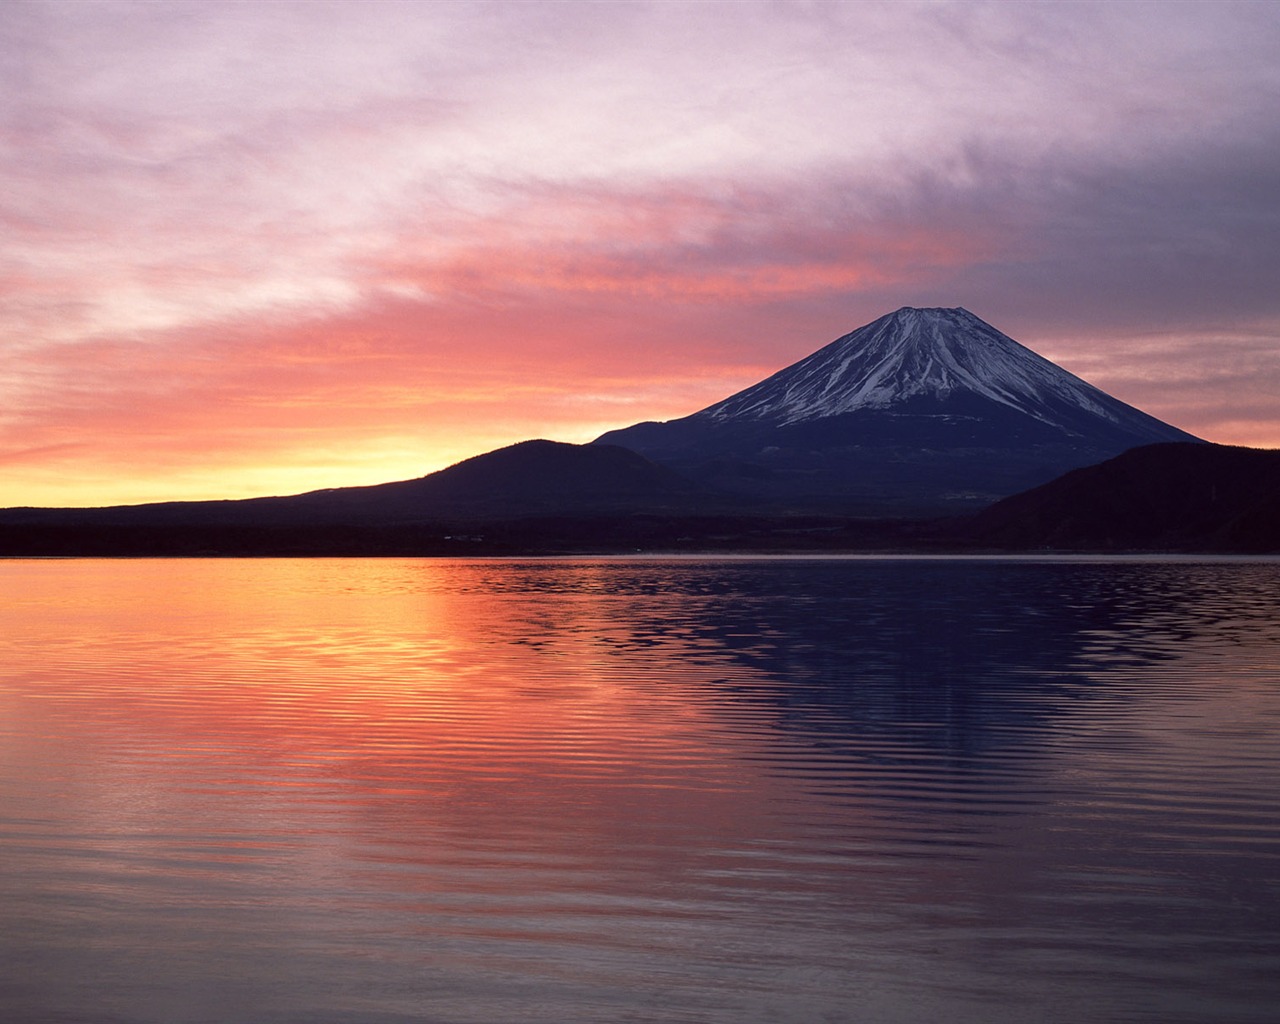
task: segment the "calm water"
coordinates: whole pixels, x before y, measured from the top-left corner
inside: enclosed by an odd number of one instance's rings
[[[1269,1022],[1280,1016],[1280,562],[853,560],[658,561],[164,560],[0,561],[0,1021],[77,1023],[555,1022]]]

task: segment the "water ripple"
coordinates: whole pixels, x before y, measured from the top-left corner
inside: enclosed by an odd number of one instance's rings
[[[1270,1021],[1280,994],[1280,565],[1273,561],[733,560],[0,562],[0,626],[0,1015],[6,1019],[121,1022],[694,1021]]]

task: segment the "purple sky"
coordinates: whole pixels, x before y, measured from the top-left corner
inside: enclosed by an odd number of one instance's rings
[[[505,443],[540,436],[578,442],[638,420],[682,415],[722,398],[899,305],[963,305],[1011,336],[1124,400],[1209,440],[1280,447],[1280,3],[375,3],[6,3],[0,23],[0,342],[0,504],[79,504],[274,493],[412,477]]]

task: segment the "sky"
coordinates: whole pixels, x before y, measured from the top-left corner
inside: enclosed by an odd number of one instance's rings
[[[1114,396],[1210,441],[1280,448],[1280,3],[410,2],[7,2],[0,23],[0,505],[90,505],[279,494],[416,477],[496,447],[535,437],[583,443],[614,427],[690,414],[760,379],[901,305],[960,306]]]

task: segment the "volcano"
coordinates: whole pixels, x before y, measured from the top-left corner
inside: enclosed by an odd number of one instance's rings
[[[848,334],[755,385],[687,417],[665,422],[646,422],[604,434],[593,443],[620,445],[723,492],[784,507],[824,508],[865,515],[931,515],[966,512],[1050,480],[1070,470],[1099,463],[1140,445],[1201,440],[1114,398],[1011,339],[964,308],[902,308]]]

